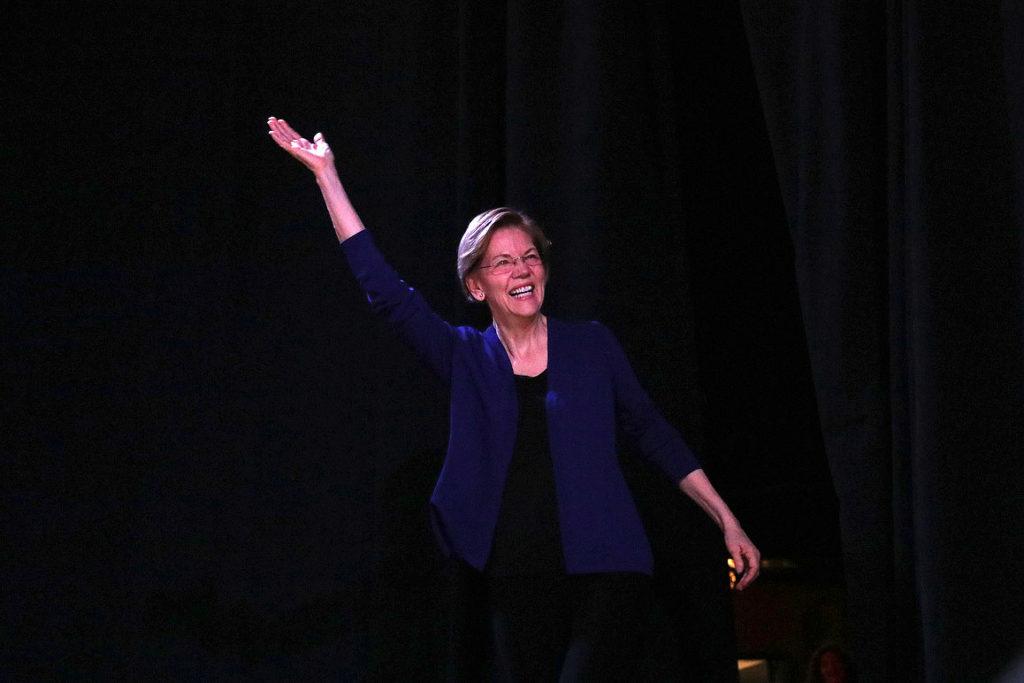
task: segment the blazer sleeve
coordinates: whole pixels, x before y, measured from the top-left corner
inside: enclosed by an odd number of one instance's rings
[[[444,381],[449,382],[455,336],[455,329],[435,313],[417,291],[405,283],[386,261],[376,246],[369,231],[362,231],[340,243],[342,250],[359,285],[365,293],[373,311],[388,321]]]
[[[595,323],[601,334],[606,358],[611,372],[614,389],[617,422],[620,429],[636,443],[642,456],[652,464],[659,468],[676,483],[680,481],[691,472],[702,466],[681,435],[662,415],[641,385],[621,346],[610,330],[599,323]]]

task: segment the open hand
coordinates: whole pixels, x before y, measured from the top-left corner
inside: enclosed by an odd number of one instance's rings
[[[272,117],[268,119],[269,134],[275,142],[318,176],[334,168],[334,156],[329,146],[321,133],[316,133],[312,142],[297,134],[285,120]]]

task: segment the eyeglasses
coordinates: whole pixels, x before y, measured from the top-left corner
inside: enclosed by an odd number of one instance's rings
[[[506,275],[512,272],[516,262],[521,262],[528,267],[532,269],[542,265],[542,259],[537,253],[531,253],[518,257],[511,257],[505,256],[497,257],[491,264],[479,266],[480,269],[491,268],[493,274],[499,276]]]

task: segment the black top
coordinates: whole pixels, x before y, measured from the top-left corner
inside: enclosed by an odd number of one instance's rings
[[[487,570],[492,576],[506,576],[564,572],[554,476],[549,446],[546,413],[547,371],[535,377],[515,375],[519,406],[519,415],[515,448],[509,468]]]

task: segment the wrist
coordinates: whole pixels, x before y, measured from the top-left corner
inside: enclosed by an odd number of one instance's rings
[[[323,188],[333,185],[340,185],[340,180],[338,176],[336,168],[332,162],[315,173],[315,178],[318,185]]]
[[[728,513],[721,516],[719,520],[719,526],[724,533],[729,533],[737,531],[742,531],[742,528],[737,518],[730,513]]]

